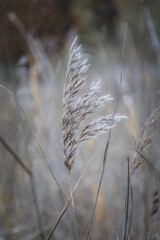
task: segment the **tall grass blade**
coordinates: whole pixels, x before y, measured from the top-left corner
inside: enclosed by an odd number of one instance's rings
[[[101,186],[104,173],[105,167],[107,156],[109,146],[111,135],[111,129],[110,129],[108,134],[108,138],[106,146],[104,153],[103,162],[102,170],[99,182],[98,187],[94,204],[93,208],[89,222],[88,228],[87,230],[86,237],[85,239],[87,240],[90,232],[90,230],[92,223],[93,218],[96,207],[99,194]],[[128,22],[126,25],[124,37],[122,52],[121,68],[120,77],[120,84],[119,91],[117,96],[115,105],[112,119],[111,126],[113,125],[113,121],[116,111],[120,95],[122,80],[122,71],[124,55],[125,47],[126,38]]]

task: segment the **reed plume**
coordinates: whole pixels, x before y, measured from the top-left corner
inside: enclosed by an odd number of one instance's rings
[[[70,50],[67,70],[66,79],[64,90],[63,103],[63,114],[62,118],[63,122],[63,137],[64,151],[65,165],[68,171],[68,175],[70,190],[72,207],[74,219],[75,227],[76,239],[78,239],[77,223],[75,215],[73,194],[71,181],[71,177],[70,172],[80,145],[89,139],[94,138],[101,134],[105,134],[108,130],[115,126],[117,122],[126,117],[119,114],[105,116],[93,121],[88,124],[84,124],[84,120],[90,115],[105,106],[105,102],[111,102],[113,99],[110,94],[100,97],[96,96],[96,93],[100,92],[100,81],[93,82],[88,89],[82,95],[82,91],[84,87],[87,76],[87,72],[89,68],[88,60],[84,57],[83,50],[81,46],[77,44],[77,36],[72,44]]]
[[[100,97],[96,96],[96,93],[100,92],[100,81],[94,82],[91,84],[87,91],[83,94],[81,92],[85,84],[87,76],[87,72],[89,68],[88,60],[84,57],[83,50],[81,46],[77,44],[77,36],[72,44],[70,49],[68,65],[65,84],[63,102],[63,140],[64,146],[65,166],[70,170],[74,162],[77,151],[82,143],[91,138],[94,138],[101,134],[105,134],[108,130],[116,125],[116,123],[127,117],[115,113],[114,120],[112,115],[105,116],[98,119],[86,125],[84,124],[84,120],[91,114],[104,107],[106,102],[110,102],[114,99],[110,94]]]
[[[151,145],[153,128],[154,128],[155,122],[160,115],[160,102],[158,102],[156,106],[150,116],[145,122],[141,132],[135,148],[135,154],[131,161],[130,170],[130,175],[134,175],[133,174],[138,167],[144,162],[144,158],[142,157],[143,153],[145,156],[148,152]]]

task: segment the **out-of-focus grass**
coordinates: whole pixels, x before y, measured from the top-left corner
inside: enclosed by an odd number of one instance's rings
[[[118,111],[128,116],[128,120],[118,126],[112,134],[104,177],[90,234],[93,239],[116,239],[116,233],[121,237],[124,219],[124,206],[126,186],[127,164],[126,158],[130,151],[130,146],[136,142],[144,121],[151,112],[159,96],[159,70],[149,59],[141,59],[141,55],[128,36],[127,38],[123,70],[123,78],[120,99],[118,105]],[[0,83],[12,91],[25,112],[47,157],[48,161],[65,193],[69,196],[69,189],[63,155],[61,138],[62,134],[62,123],[61,118],[63,85],[65,80],[66,66],[68,55],[68,50],[53,64],[49,62],[39,42],[32,38],[29,42],[34,63],[29,63],[29,68],[20,64],[9,70],[12,74],[1,75]],[[54,223],[64,205],[65,201],[54,180],[38,147],[27,121],[17,105],[13,97],[0,87],[0,134],[18,155],[33,173],[35,181],[37,202],[40,210],[42,225],[46,235]],[[39,239],[39,230],[29,178],[20,166],[16,163],[11,155],[0,145],[1,154],[0,161],[1,170],[0,179],[0,222],[0,239]],[[88,141],[86,145],[81,148],[73,168],[72,177],[74,186],[90,158],[97,153],[86,171],[75,193],[75,203],[78,226],[78,232],[80,239],[84,239],[97,188],[102,165],[103,154],[107,136]],[[150,213],[151,199],[159,177],[145,162],[137,171],[133,177],[132,182],[133,199],[131,199],[129,220],[131,224],[130,239],[142,239],[144,232],[148,237],[152,235],[152,223],[146,228],[148,222],[153,222]],[[110,93],[116,98],[119,86],[121,59],[120,55],[122,44],[116,49],[99,40],[97,49],[89,55],[91,66],[88,79],[93,81],[98,78],[102,79],[101,85],[103,94]],[[54,234],[53,239],[74,239],[74,232],[71,208],[68,209]],[[148,157],[153,164],[160,169],[160,165],[157,159],[159,155],[159,122],[157,122],[155,130],[151,149]],[[113,105],[103,111],[107,114],[113,112]],[[153,233],[160,234],[157,226]],[[5,71],[2,68],[1,73]]]

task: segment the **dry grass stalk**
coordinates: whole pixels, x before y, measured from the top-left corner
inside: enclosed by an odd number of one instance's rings
[[[86,240],[88,239],[93,218],[97,203],[100,191],[103,178],[105,167],[106,164],[108,151],[111,137],[111,129],[109,129],[108,137],[105,148],[103,159],[103,165],[102,169],[98,186],[96,196],[94,203],[93,209],[91,215],[88,226],[86,236]],[[111,127],[114,123],[114,119],[116,112],[121,91],[122,80],[123,74],[122,75],[123,64],[125,48],[125,44],[127,31],[128,22],[126,25],[124,37],[122,52],[121,66],[120,79],[120,85],[117,96],[115,103],[115,106],[113,111],[113,115],[111,125]]]
[[[8,144],[0,135],[0,141],[4,148],[10,153],[13,158],[18,164],[25,172],[29,176],[31,187],[32,194],[33,200],[34,205],[36,214],[37,216],[37,221],[40,232],[41,239],[44,239],[45,235],[43,228],[42,219],[40,209],[38,205],[37,195],[36,192],[36,188],[34,180],[34,177],[32,169],[30,169],[25,165],[21,159],[17,154]]]
[[[146,121],[144,124],[143,128],[140,135],[135,148],[135,155],[131,162],[130,167],[130,176],[132,176],[136,169],[145,161],[143,157],[141,155],[145,154],[145,155],[147,154],[151,144],[152,136],[153,129],[155,122],[159,116],[160,114],[160,102],[158,102],[158,103],[154,109],[150,116]],[[140,153],[142,154],[139,154]]]
[[[127,239],[128,221],[129,209],[129,201],[130,195],[129,197],[130,193],[130,183],[129,178],[130,170],[129,172],[130,167],[129,169],[130,162],[130,158],[128,156],[127,161],[127,190],[126,194],[125,209],[125,217],[124,224],[123,235],[122,239],[125,240]]]
[[[54,225],[51,229],[46,239],[44,240],[49,240],[53,234],[58,225],[65,213],[70,203],[71,197],[72,196],[70,196],[68,201],[66,203],[60,214],[57,219]],[[95,153],[95,156],[94,154],[90,160],[89,160],[80,176],[75,186],[74,185],[74,189],[72,191],[72,195],[75,192],[79,184],[82,179],[84,174],[86,171],[86,170],[91,162],[100,150],[99,151]]]
[[[81,96],[81,91],[84,86],[87,75],[87,71],[89,68],[88,60],[84,57],[82,47],[77,44],[77,36],[72,44],[70,51],[67,72],[66,77],[66,81],[64,90],[63,107],[63,137],[64,149],[65,163],[66,167],[70,170],[75,159],[77,151],[82,143],[91,138],[94,138],[101,134],[105,134],[110,129],[115,126],[117,122],[121,121],[122,119],[126,117],[119,114],[115,114],[113,122],[113,116],[109,115],[98,119],[84,126],[84,120],[91,114],[104,107],[106,102],[111,102],[113,99],[110,94],[100,97],[96,96],[96,93],[100,91],[100,81],[92,83],[88,90]]]
[[[30,129],[33,136],[36,142],[37,146],[39,149],[43,157],[43,159],[44,159],[51,174],[59,189],[62,194],[67,201],[68,201],[68,199],[66,195],[60,185],[55,175],[55,174],[52,169],[46,156],[45,151],[44,151],[42,146],[38,139],[34,130],[28,118],[26,113],[18,101],[16,97],[9,89],[5,87],[0,84],[0,88],[4,90],[12,96],[16,103],[18,108],[19,108],[20,111],[24,116]]]
[[[85,84],[85,81],[87,77],[87,71],[89,68],[88,60],[84,57],[82,47],[77,44],[77,36],[72,44],[70,51],[64,91],[63,104],[63,135],[64,151],[65,165],[68,171],[70,190],[71,197],[72,201],[72,207],[75,225],[76,238],[78,239],[76,217],[75,219],[74,204],[73,195],[71,183],[71,178],[70,174],[71,168],[74,162],[76,154],[81,144],[89,139],[94,138],[101,134],[105,134],[110,129],[114,127],[121,120],[126,117],[119,114],[105,116],[93,121],[86,125],[84,124],[84,120],[91,114],[95,112],[99,109],[103,107],[106,102],[111,102],[113,99],[110,94],[100,97],[96,96],[96,93],[100,91],[100,81],[95,82],[91,84],[87,91],[82,95],[81,92]]]

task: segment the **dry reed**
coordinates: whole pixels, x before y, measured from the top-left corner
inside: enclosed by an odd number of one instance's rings
[[[106,102],[111,102],[113,99],[110,94],[100,97],[96,96],[96,93],[100,92],[100,81],[93,82],[88,89],[84,94],[81,93],[85,85],[85,81],[87,77],[87,71],[89,68],[88,60],[84,57],[83,50],[81,46],[77,44],[77,36],[72,44],[70,49],[69,58],[64,91],[63,102],[63,136],[65,165],[68,171],[68,175],[73,214],[75,226],[76,239],[78,239],[77,223],[74,210],[75,206],[74,202],[73,195],[70,172],[80,145],[89,139],[95,138],[99,135],[107,133],[110,129],[116,126],[118,122],[127,117],[119,114],[109,115],[97,119],[93,121],[88,124],[84,124],[84,120],[90,115],[95,112],[104,107]]]
[[[72,44],[70,51],[64,91],[63,104],[63,137],[64,149],[65,163],[66,167],[70,170],[75,159],[76,154],[81,144],[91,138],[95,138],[99,135],[104,134],[110,129],[115,126],[116,126],[117,122],[121,121],[125,116],[119,114],[115,114],[114,119],[112,115],[108,115],[97,119],[93,121],[86,125],[84,124],[84,120],[91,114],[95,112],[104,107],[106,102],[110,103],[113,99],[110,94],[101,97],[95,96],[100,90],[100,81],[95,82],[91,84],[87,91],[83,94],[81,94],[81,91],[85,85],[85,81],[87,77],[87,71],[89,68],[88,60],[84,56],[82,47],[77,44],[77,36]]]
[[[152,137],[153,128],[155,124],[155,122],[159,116],[160,114],[160,102],[158,102],[156,106],[150,116],[145,122],[141,132],[135,148],[135,156],[131,159],[130,170],[130,176],[132,176],[135,171],[145,160],[145,158],[143,157],[143,153],[145,156],[148,152],[151,145],[151,141],[153,136]]]

